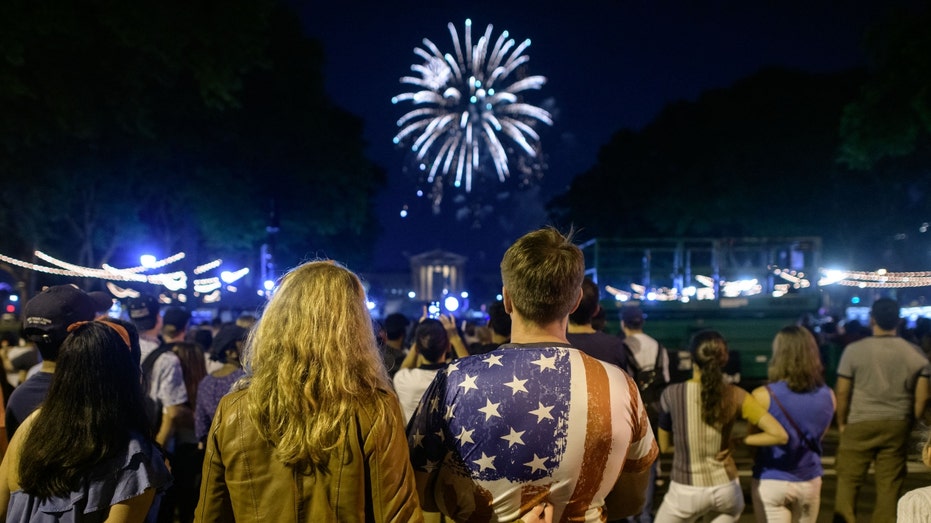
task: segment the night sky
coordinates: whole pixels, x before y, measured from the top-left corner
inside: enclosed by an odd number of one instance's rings
[[[364,2],[350,0],[300,8],[308,36],[320,39],[325,46],[327,91],[337,104],[364,119],[369,157],[386,170],[389,182],[378,201],[377,214],[384,230],[376,247],[376,269],[404,269],[407,256],[440,247],[469,257],[473,270],[495,267],[505,247],[523,232],[544,224],[539,206],[567,188],[573,177],[594,165],[599,148],[619,129],[638,129],[650,122],[669,101],[692,100],[708,89],[726,87],[766,66],[783,66],[811,72],[830,72],[866,65],[863,41],[864,30],[896,2],[736,2],[630,2],[500,1]],[[398,81],[418,59],[412,50],[428,37],[444,52],[453,52],[447,25],[451,21],[461,33],[466,17],[473,21],[473,35],[482,33],[488,23],[494,24],[493,39],[505,28],[518,41],[531,38],[529,73],[547,76],[548,82],[541,90],[528,92],[526,101],[549,108],[556,118],[553,127],[539,127],[548,167],[537,191],[524,196],[539,208],[515,220],[484,219],[478,229],[472,220],[458,220],[452,190],[448,188],[442,214],[434,216],[424,198],[415,198],[416,181],[402,171],[406,155],[392,143],[396,120],[411,106],[393,106],[389,99],[405,90]],[[411,211],[403,220],[399,212],[406,203]]]

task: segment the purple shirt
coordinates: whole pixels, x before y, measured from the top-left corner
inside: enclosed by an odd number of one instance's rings
[[[238,369],[226,376],[218,377],[207,375],[198,386],[197,398],[195,410],[195,435],[198,441],[203,441],[208,433],[218,405],[222,397],[229,393],[231,386],[246,373],[242,369]]]

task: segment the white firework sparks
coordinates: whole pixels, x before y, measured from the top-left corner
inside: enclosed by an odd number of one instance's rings
[[[544,109],[521,101],[519,94],[525,91],[539,89],[547,80],[542,76],[517,77],[515,70],[530,60],[524,53],[531,43],[529,38],[518,45],[505,30],[492,45],[491,37],[493,26],[489,24],[484,33],[473,46],[470,20],[466,19],[463,45],[454,25],[448,24],[456,55],[441,53],[434,43],[425,38],[422,47],[415,48],[414,52],[424,63],[412,65],[411,70],[420,76],[404,76],[399,81],[415,89],[392,98],[392,103],[410,100],[415,107],[398,120],[399,133],[393,138],[396,144],[411,142],[410,147],[422,171],[427,172],[426,182],[433,185],[434,206],[438,205],[442,196],[443,178],[452,179],[452,185],[471,191],[474,172],[481,170],[482,162],[489,157],[501,183],[510,175],[508,154],[502,141],[504,136],[530,157],[536,157],[539,138],[533,127],[538,121],[552,126],[552,116]]]

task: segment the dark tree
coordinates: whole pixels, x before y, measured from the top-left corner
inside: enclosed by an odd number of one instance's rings
[[[915,177],[922,165],[929,165],[918,158],[872,171],[852,171],[837,163],[838,125],[844,106],[855,98],[864,74],[856,72],[827,75],[817,75],[768,69],[727,88],[704,93],[697,101],[672,104],[640,132],[621,130],[601,150],[594,168],[576,177],[569,190],[552,201],[549,207],[555,222],[580,226],[585,237],[649,237],[706,236],[714,237],[822,235],[829,258],[863,267],[869,258],[879,258],[886,242],[895,237],[915,214],[927,215],[926,192],[928,182]],[[891,256],[904,264],[902,257]]]
[[[237,0],[189,3],[154,1],[30,2],[15,0],[0,4],[0,223],[6,233],[0,237],[0,252],[26,258],[36,249],[91,267],[127,255],[140,245],[155,246],[167,253],[184,249],[194,263],[216,255],[249,266],[258,261],[259,245],[266,239],[270,201],[275,201],[282,219],[278,240],[279,266],[286,267],[315,254],[358,263],[367,259],[375,232],[370,200],[384,179],[380,170],[364,157],[361,120],[333,105],[323,92],[323,52],[318,43],[304,38],[295,17],[283,4],[272,0]]]
[[[850,103],[844,110],[841,130],[843,139],[840,150],[840,160],[852,168],[868,169],[884,158],[897,158],[909,155],[931,143],[931,33],[931,10],[926,2],[910,11],[897,11],[870,32],[867,41],[871,62],[870,77],[864,84],[858,98]]]

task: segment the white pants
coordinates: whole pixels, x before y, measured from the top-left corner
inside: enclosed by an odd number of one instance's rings
[[[788,481],[767,479],[761,480],[753,479],[751,485],[752,497],[755,517],[757,522],[764,523],[813,523],[817,520],[820,508],[822,478],[818,477],[808,481],[792,482]]]
[[[691,486],[674,482],[670,482],[669,488],[654,519],[654,523],[691,523],[699,520],[717,523],[732,523],[738,520],[745,506],[743,493],[738,480],[734,480],[730,483],[708,487]]]

